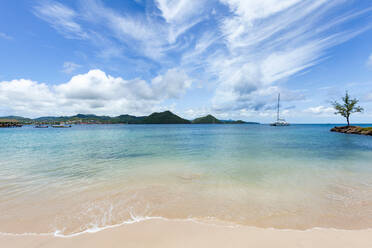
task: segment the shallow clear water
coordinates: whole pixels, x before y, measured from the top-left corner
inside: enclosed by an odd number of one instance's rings
[[[332,125],[293,125],[289,127],[271,127],[267,125],[81,125],[66,129],[36,129],[31,127],[0,129],[0,232],[15,233],[46,233],[58,231],[64,234],[78,233],[88,229],[123,223],[139,216],[161,216],[165,218],[211,220],[254,226],[299,229],[318,227],[328,227],[348,229],[372,228],[372,137],[334,133],[328,132]]]

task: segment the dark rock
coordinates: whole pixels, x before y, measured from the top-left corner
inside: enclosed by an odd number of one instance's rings
[[[341,133],[352,134],[367,135],[372,136],[372,127],[368,127],[364,128],[359,126],[343,126],[341,127],[335,127],[330,130],[332,132],[337,132]]]

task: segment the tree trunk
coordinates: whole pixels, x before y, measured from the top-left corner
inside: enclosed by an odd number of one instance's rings
[[[347,126],[350,126],[349,116],[348,118],[347,116]]]

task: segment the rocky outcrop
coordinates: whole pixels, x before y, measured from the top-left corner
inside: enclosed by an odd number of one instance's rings
[[[345,133],[348,134],[352,134],[367,135],[372,136],[372,127],[365,127],[365,128],[358,126],[344,126],[340,127],[335,127],[330,130],[330,131],[335,132]]]

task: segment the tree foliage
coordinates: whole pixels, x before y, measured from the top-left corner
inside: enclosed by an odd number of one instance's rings
[[[336,115],[339,114],[344,117],[346,118],[348,126],[350,125],[350,115],[353,113],[362,112],[363,110],[363,108],[359,106],[356,106],[359,101],[357,98],[351,99],[351,98],[347,91],[344,97],[342,97],[342,103],[338,103],[337,101],[334,101],[332,104],[336,111],[335,113]]]

